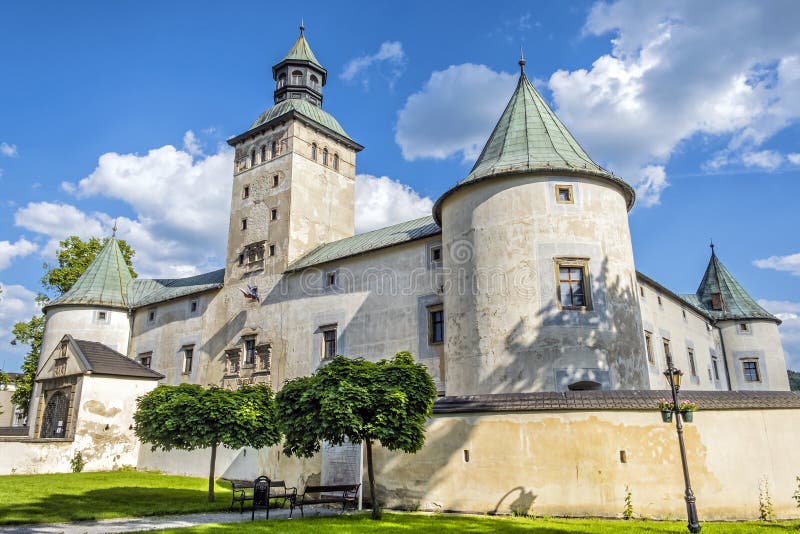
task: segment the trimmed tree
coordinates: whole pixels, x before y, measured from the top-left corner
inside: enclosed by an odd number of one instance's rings
[[[415,363],[410,352],[399,352],[390,360],[382,360],[376,363],[360,359],[349,359],[339,355],[311,376],[296,378],[286,383],[276,396],[278,421],[284,436],[284,452],[288,455],[309,457],[319,452],[323,441],[341,446],[347,438],[354,443],[363,442],[366,450],[368,475],[373,519],[379,519],[381,514],[376,495],[373,462],[373,442],[378,442],[387,449],[413,453],[419,451],[424,444],[426,419],[431,415],[437,389],[424,366]]]
[[[136,435],[141,441],[152,445],[152,450],[158,449],[168,451],[173,449],[192,450],[210,447],[211,453],[208,482],[208,501],[214,503],[215,468],[217,449],[221,444],[232,449],[248,446],[258,449],[278,443],[281,437],[276,421],[275,404],[271,389],[266,385],[244,386],[238,390],[229,390],[217,387],[204,388],[194,384],[183,384],[176,386],[160,385],[137,400],[137,410],[134,416]]]

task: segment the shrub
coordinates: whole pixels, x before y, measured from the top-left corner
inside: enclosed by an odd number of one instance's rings
[[[625,520],[629,520],[633,518],[634,512],[632,501],[632,493],[628,485],[626,485],[625,488],[626,493],[625,498],[625,505],[623,511],[623,517]]]
[[[760,481],[759,488],[759,519],[763,521],[774,521],[774,508],[769,490],[769,484],[766,478],[764,478]]]
[[[85,461],[80,451],[75,451],[75,452],[70,462],[71,469],[73,473],[81,473],[85,465]]]

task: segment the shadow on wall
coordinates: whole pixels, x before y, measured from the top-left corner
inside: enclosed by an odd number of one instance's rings
[[[617,338],[619,331],[631,331],[636,323],[635,310],[621,308],[623,303],[636,301],[633,287],[623,289],[619,279],[609,282],[607,264],[604,260],[601,270],[592,277],[593,300],[599,304],[590,316],[585,315],[582,323],[570,324],[570,315],[580,312],[558,310],[554,301],[539,312],[539,317],[547,326],[536,329],[526,326],[524,317],[506,337],[505,347],[512,360],[479,377],[489,384],[497,384],[496,393],[534,391],[537,386],[554,383],[553,363],[568,355],[571,348],[586,347],[598,354],[602,350],[611,372],[616,374],[615,383],[634,380],[646,373],[644,358],[636,349],[642,343]],[[408,482],[391,489],[382,484],[378,486],[380,501],[390,506],[413,509],[434,502],[445,488],[453,487],[453,477],[459,478],[460,464],[468,462],[461,456],[471,451],[476,458],[484,455],[470,444],[477,420],[470,423],[449,425],[427,440],[424,449],[415,455],[397,455],[383,450],[376,480],[379,485],[383,479],[404,480]],[[535,487],[518,486],[504,494],[492,495],[494,488],[484,487],[485,501],[497,503],[491,513],[529,515],[539,496]],[[459,497],[450,494],[450,505],[444,508],[456,511],[469,511],[469,505],[460,506]],[[506,465],[497,467],[497,471],[515,471],[515,458],[508,456]],[[571,343],[566,347],[563,341],[563,332],[570,326]],[[535,443],[537,436],[520,434],[519,439]],[[563,326],[553,327],[555,321],[561,321]],[[524,335],[535,331],[533,338]],[[620,493],[620,509],[624,504]],[[535,479],[532,472],[528,479]],[[448,416],[437,416],[440,420]]]

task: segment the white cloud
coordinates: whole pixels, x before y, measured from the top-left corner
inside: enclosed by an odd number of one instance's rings
[[[772,135],[800,117],[800,101],[795,96],[800,89],[800,14],[792,5],[775,2],[754,3],[743,0],[724,2],[638,2],[634,0],[622,0],[616,3],[595,3],[586,22],[585,33],[593,36],[612,35],[612,51],[596,59],[590,69],[560,70],[552,75],[549,82],[559,115],[591,154],[638,186],[649,178],[639,170],[654,164],[664,164],[683,142],[697,135],[727,136],[728,146],[724,153],[715,157],[709,167],[713,168],[741,161],[741,154],[751,152]],[[750,164],[773,165],[776,158],[750,155]]]
[[[783,321],[779,328],[780,333],[788,368],[794,370],[800,370],[800,302],[761,300],[757,302],[768,311],[776,316]]]
[[[20,285],[4,285],[0,283],[2,290],[0,294],[0,352],[5,357],[10,354],[12,359],[6,362],[4,370],[15,371],[21,365],[23,357],[27,350],[26,346],[11,346],[10,343],[13,338],[11,333],[14,323],[22,321],[26,321],[39,312],[39,307],[35,301],[35,293]]]
[[[356,232],[359,233],[426,216],[431,214],[433,202],[429,197],[422,197],[415,191],[408,186],[385,176],[379,177],[365,174],[361,174],[356,176],[355,207],[355,216]]]
[[[183,146],[186,151],[190,154],[194,156],[199,156],[203,154],[202,147],[203,149],[203,144],[197,137],[191,129],[185,132],[183,139]]]
[[[7,240],[0,241],[0,270],[7,268],[15,257],[23,257],[35,252],[38,248],[36,244],[31,242],[24,238],[21,238],[13,243]]]
[[[0,155],[8,157],[15,157],[18,155],[18,151],[17,146],[13,144],[9,144],[3,141],[0,145]]]
[[[790,153],[786,155],[789,162],[795,165],[800,165],[800,153]]]
[[[77,183],[64,182],[61,187],[79,198],[102,196],[124,201],[136,216],[118,218],[118,237],[128,240],[136,251],[135,265],[141,274],[147,276],[184,276],[219,267],[224,261],[228,224],[233,153],[227,146],[220,146],[215,154],[195,158],[189,153],[169,145],[149,151],[146,155],[109,153],[100,156],[95,170]],[[16,225],[49,237],[42,254],[52,257],[59,240],[72,234],[83,238],[108,236],[115,219],[106,213],[96,212],[88,213],[71,204],[40,202],[29,204],[15,212]],[[193,133],[184,138],[188,149],[200,149],[200,142]]]
[[[396,41],[385,41],[380,46],[377,53],[360,56],[352,59],[345,64],[343,70],[340,74],[340,78],[346,81],[351,81],[371,67],[383,64],[388,65],[388,70],[385,74],[391,86],[402,73],[406,62],[406,57],[401,43]],[[361,80],[365,86],[368,85],[368,80],[366,77]]]
[[[793,254],[782,256],[773,256],[763,259],[758,259],[753,262],[754,265],[760,268],[772,269],[787,272],[800,277],[800,253]]]
[[[442,71],[435,71],[420,91],[411,95],[398,115],[395,139],[401,148],[403,157],[407,160],[422,158],[444,159],[459,154],[466,161],[476,159],[511,95],[518,75],[502,72],[495,72],[486,66],[468,63],[449,67]]]
[[[779,152],[772,150],[764,150],[760,151],[743,153],[742,160],[745,165],[749,167],[756,167],[770,171],[774,170],[780,166],[784,158]]]

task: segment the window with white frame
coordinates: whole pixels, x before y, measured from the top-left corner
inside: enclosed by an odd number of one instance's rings
[[[194,346],[187,346],[183,348],[183,360],[182,373],[186,375],[190,374],[192,372],[194,355]]]
[[[321,328],[322,334],[322,359],[327,360],[332,359],[337,354],[337,325],[329,325]]]

